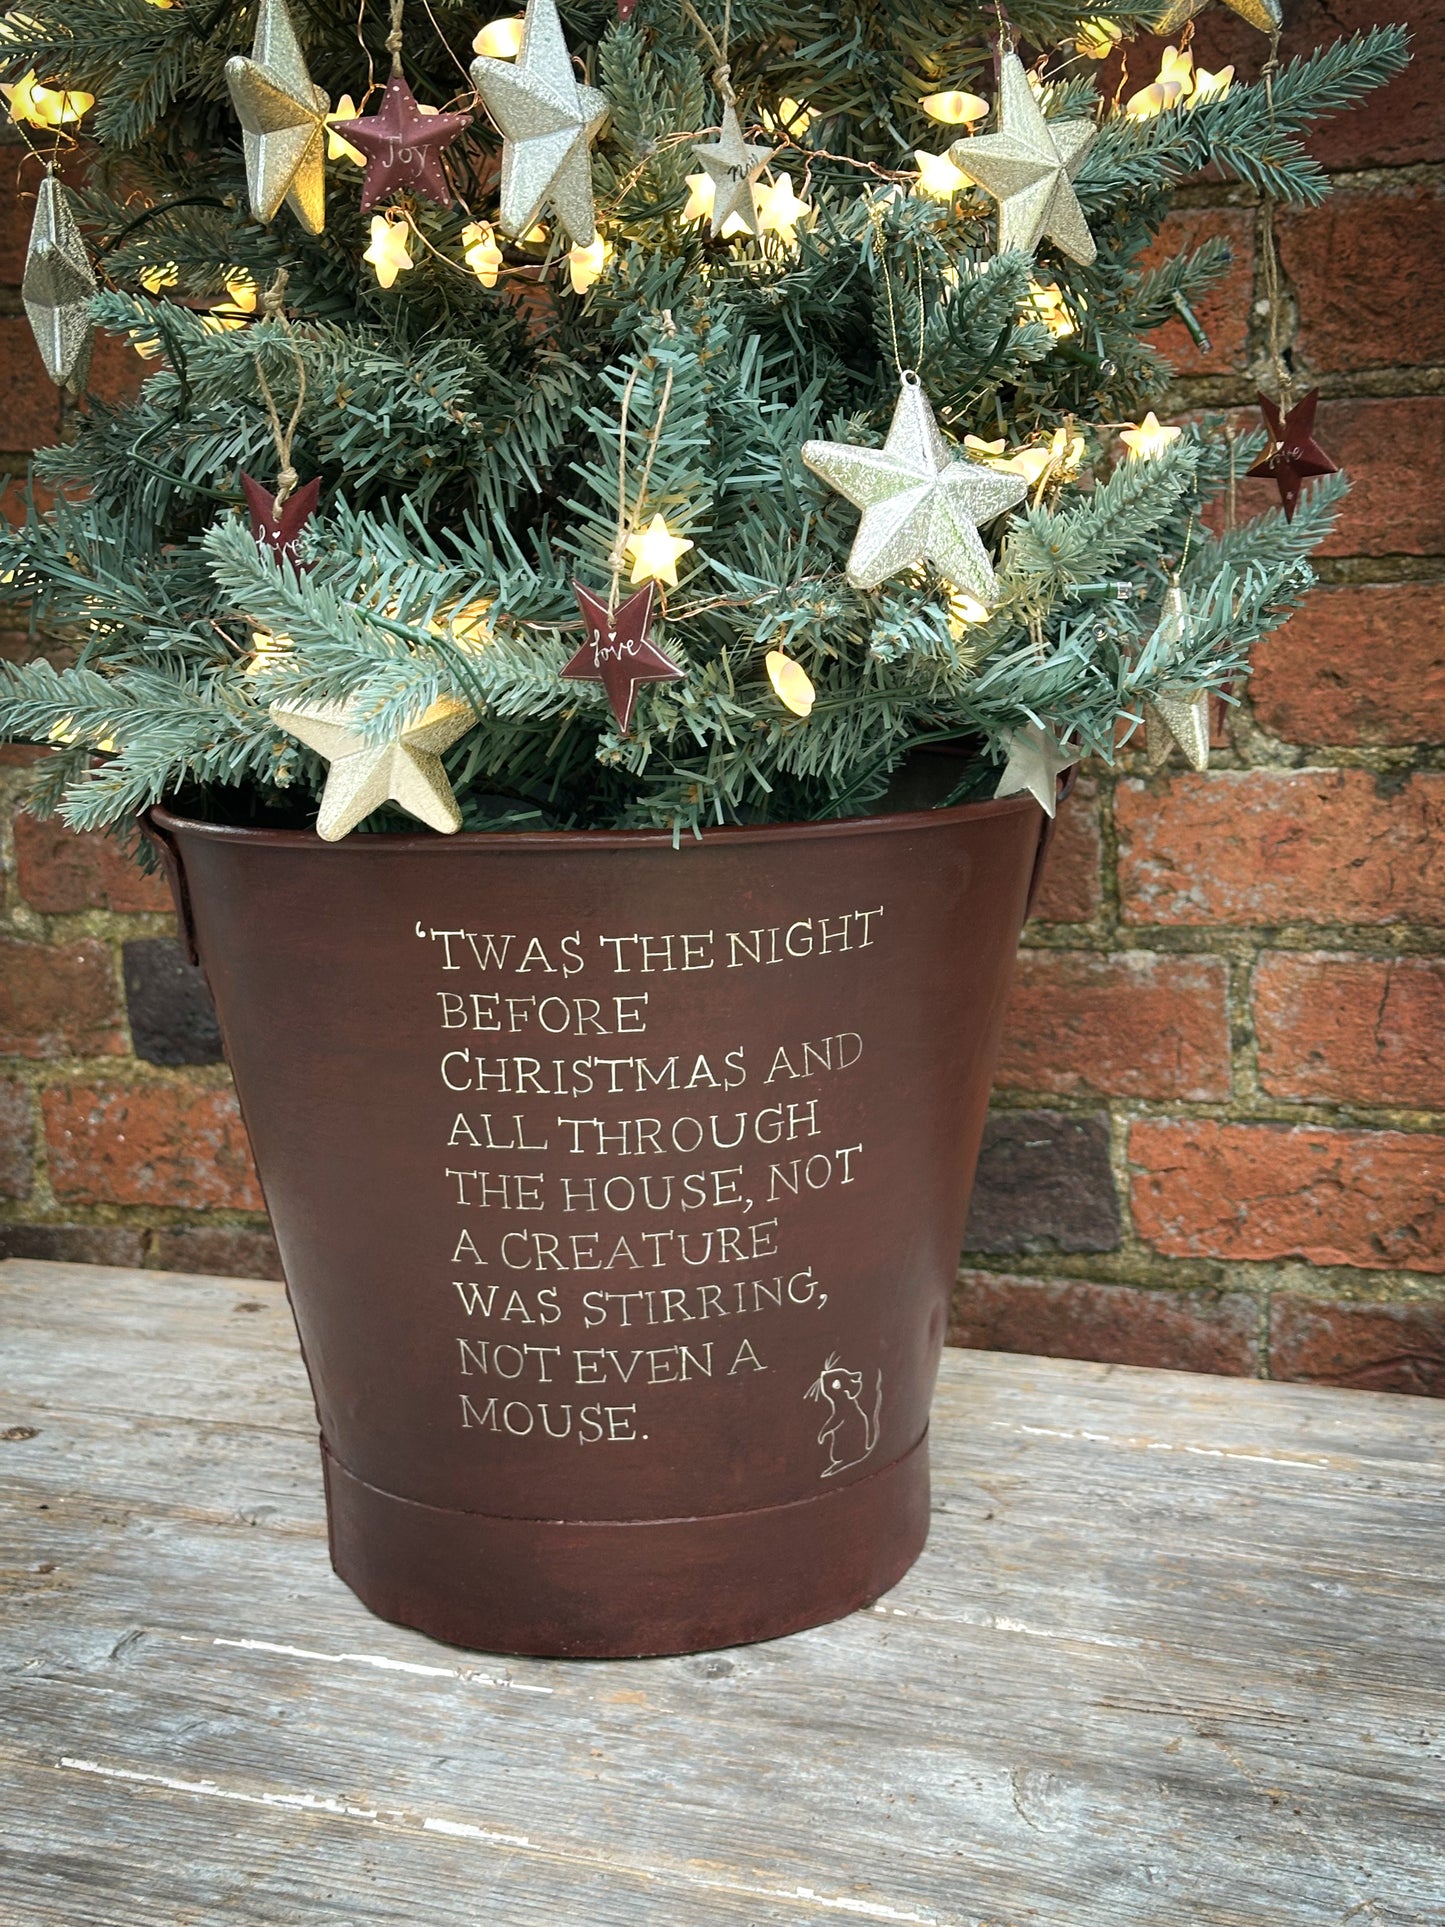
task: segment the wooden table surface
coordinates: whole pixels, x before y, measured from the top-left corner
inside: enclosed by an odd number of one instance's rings
[[[372,1619],[328,1569],[313,1415],[281,1289],[270,1284],[16,1261],[0,1266],[0,1469],[5,1505],[0,1717],[0,1918],[7,1927],[414,1924],[418,1927],[832,1927],[836,1923],[926,1923],[928,1927],[1336,1927],[1445,1922],[1445,1402],[985,1354],[948,1353],[934,1414],[935,1526],[926,1556],[897,1591],[849,1621],[771,1644],[682,1659],[596,1663],[502,1660],[466,1654]]]

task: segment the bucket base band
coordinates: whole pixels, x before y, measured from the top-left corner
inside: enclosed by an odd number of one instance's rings
[[[908,1453],[868,1478],[789,1505],[684,1519],[588,1522],[536,1520],[440,1509],[383,1492],[351,1474],[322,1443],[333,1566],[371,1612],[457,1646],[489,1652],[579,1658],[663,1656],[770,1639],[832,1620],[870,1603],[900,1579],[924,1547],[930,1515],[927,1434]]]

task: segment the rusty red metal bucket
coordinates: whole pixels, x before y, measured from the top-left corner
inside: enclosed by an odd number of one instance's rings
[[[154,811],[147,822],[168,860],[185,930],[209,978],[273,1224],[317,1404],[335,1569],[373,1612],[468,1648],[572,1656],[656,1655],[762,1639],[840,1616],[886,1591],[923,1549],[928,1523],[927,1420],[1014,951],[1042,858],[1046,820],[1030,798],[911,814],[711,832],[694,842],[651,833],[363,835],[329,846],[310,833],[225,828]]]

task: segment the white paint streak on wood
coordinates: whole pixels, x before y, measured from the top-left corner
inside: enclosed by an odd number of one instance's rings
[[[200,1781],[109,1766],[95,1761],[63,1756],[58,1763],[61,1768],[107,1779],[157,1787],[168,1791],[250,1805],[291,1808],[374,1822],[379,1818],[378,1810],[355,1807],[325,1795],[267,1790],[258,1794],[221,1786],[210,1780]]]
[[[215,1636],[211,1642],[214,1646],[261,1652],[330,1664],[354,1664],[426,1677],[456,1679],[494,1688],[546,1695],[554,1691],[553,1687],[485,1673],[476,1669],[435,1666],[378,1655],[354,1652],[330,1653],[262,1640]]]
[[[1131,1450],[1177,1453],[1213,1458],[1247,1461],[1296,1469],[1331,1469],[1332,1461],[1319,1455],[1275,1454],[1201,1445],[1197,1443],[1112,1434],[1081,1429],[1064,1429],[1017,1423],[1006,1426],[996,1423],[997,1428],[1015,1431],[1025,1436],[1042,1437],[1109,1445]]]

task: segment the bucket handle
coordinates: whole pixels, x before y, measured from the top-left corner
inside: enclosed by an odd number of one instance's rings
[[[1057,809],[1073,791],[1077,777],[1077,764],[1070,766],[1058,779],[1055,814],[1051,815],[1041,811],[1042,820],[1033,868],[1028,889],[1024,913],[1025,922],[1032,915],[1043,884],[1049,850],[1057,827]]]
[[[139,815],[140,830],[154,848],[159,858],[169,886],[177,917],[178,936],[187,962],[193,966],[199,966],[200,960],[190,896],[180,853],[173,840],[158,824],[151,809],[147,809]]]

